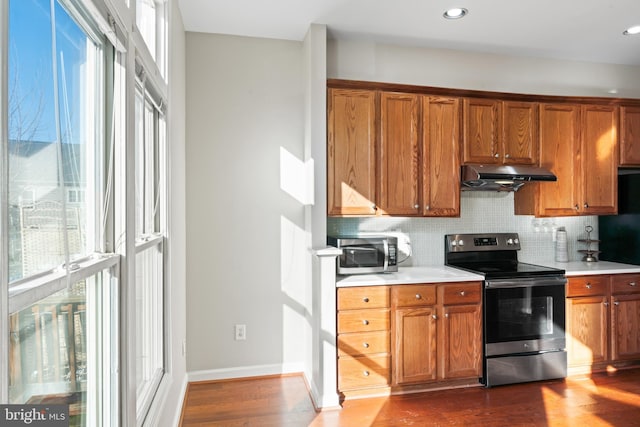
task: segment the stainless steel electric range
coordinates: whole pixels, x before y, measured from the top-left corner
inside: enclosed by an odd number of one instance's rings
[[[518,233],[496,233],[492,234],[458,234],[445,236],[445,265],[484,275],[483,308],[484,370],[483,383],[488,387],[499,385],[567,377],[567,364],[565,330],[565,270],[518,262],[517,251],[521,248]]]

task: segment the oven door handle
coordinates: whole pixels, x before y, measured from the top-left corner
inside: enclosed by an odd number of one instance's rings
[[[509,279],[491,280],[485,281],[485,289],[502,288],[531,287],[548,286],[563,286],[567,283],[567,279],[563,276],[558,276],[556,277],[543,277],[529,278]]]

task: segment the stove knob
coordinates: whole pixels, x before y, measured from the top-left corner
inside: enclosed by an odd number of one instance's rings
[[[510,238],[509,239],[508,238],[506,242],[507,244],[508,245],[512,245],[514,244],[514,240]]]
[[[456,240],[452,240],[451,242],[451,246],[455,247],[456,245],[457,247],[457,242]]]
[[[459,239],[458,242],[458,246],[464,246],[464,241],[461,239]]]
[[[514,244],[517,244],[515,245],[519,244],[519,239],[517,238],[514,239]]]

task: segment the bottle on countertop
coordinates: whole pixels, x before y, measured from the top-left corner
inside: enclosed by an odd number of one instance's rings
[[[568,248],[567,233],[565,227],[560,227],[557,231],[556,237],[555,256],[555,262],[568,262]]]

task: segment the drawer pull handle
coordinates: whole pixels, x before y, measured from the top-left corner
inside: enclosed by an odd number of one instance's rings
[[[420,299],[422,298],[421,294],[417,294],[416,293],[415,298],[419,300]]]
[[[609,302],[606,301],[602,304],[604,304],[604,306],[609,306]]]
[[[370,347],[369,343],[365,342],[364,344],[363,342],[363,346],[364,348],[368,348]]]
[[[449,318],[449,313],[445,313],[445,318]]]
[[[363,325],[369,325],[370,322],[369,321],[365,319],[365,320],[362,321]]]
[[[592,287],[593,286],[589,283],[587,283],[586,286],[587,289],[591,289]]]
[[[629,286],[635,287],[636,286],[636,282],[631,282],[630,281]]]
[[[368,377],[370,375],[369,371],[365,370],[364,372],[363,370],[363,376]]]
[[[460,294],[460,296],[465,296],[465,291],[461,291]]]
[[[364,303],[368,303],[369,302],[369,298],[368,297],[364,297],[363,300]]]
[[[437,320],[437,315],[435,314],[433,314],[432,317],[434,320]]]
[[[620,304],[619,301],[615,301],[614,304],[616,306],[618,306]]]

